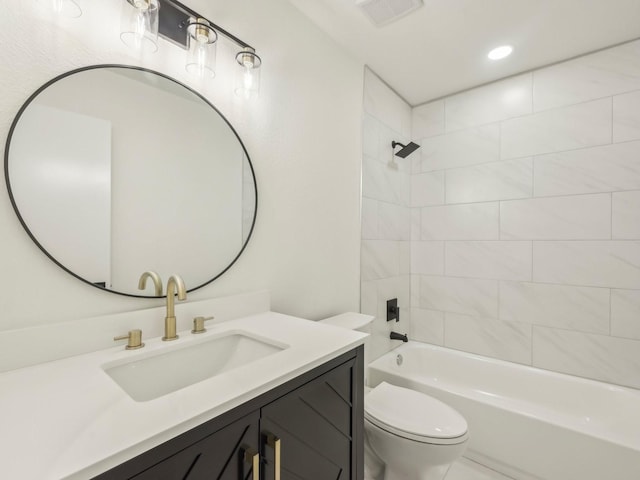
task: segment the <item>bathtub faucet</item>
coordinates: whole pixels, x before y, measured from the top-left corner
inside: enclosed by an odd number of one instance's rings
[[[401,334],[393,331],[391,332],[390,333],[390,339],[393,340],[401,340],[404,342],[408,342],[407,334]]]

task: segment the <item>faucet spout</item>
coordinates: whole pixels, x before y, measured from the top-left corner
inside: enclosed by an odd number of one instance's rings
[[[408,342],[408,339],[407,334],[401,334],[393,331],[391,332],[390,333],[390,339],[393,340],[401,340],[404,342]]]
[[[167,282],[166,293],[166,306],[165,329],[165,334],[162,340],[165,341],[169,341],[177,339],[176,328],[175,305],[175,295],[177,294],[179,300],[185,300],[187,297],[185,285],[181,277],[177,275],[171,275]]]
[[[146,286],[147,279],[151,278],[154,284],[155,296],[161,297],[163,288],[161,277],[154,271],[144,271],[139,280],[138,287],[139,290],[145,290]]]

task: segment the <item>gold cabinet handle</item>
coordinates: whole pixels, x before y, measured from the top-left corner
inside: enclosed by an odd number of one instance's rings
[[[250,448],[246,448],[244,451],[245,462],[251,464],[252,468],[252,480],[260,480],[260,457],[259,453],[254,450]]]
[[[267,437],[267,445],[274,449],[274,480],[280,480],[281,466],[281,439],[274,435],[268,432]]]

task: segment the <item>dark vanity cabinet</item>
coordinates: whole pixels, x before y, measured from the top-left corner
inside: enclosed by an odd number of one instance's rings
[[[248,477],[251,472],[253,455],[258,455],[258,444],[259,412],[253,412],[193,444],[162,460],[153,466],[132,477],[125,476],[116,478],[132,478],[136,480],[213,479],[243,479]],[[153,454],[153,450],[146,454]]]
[[[234,480],[363,480],[364,443],[363,404],[363,347],[359,347],[300,376],[150,450],[98,476],[97,480],[133,479],[138,480],[199,480],[203,479]]]
[[[261,429],[272,437],[281,439],[281,468],[283,477],[296,479],[300,478],[319,479],[358,478],[349,474],[351,464],[353,399],[351,377],[352,363],[348,362],[334,369],[265,406],[261,413]],[[267,448],[264,456],[267,465],[274,465],[274,448]],[[278,480],[274,473],[278,468],[266,468],[263,480]],[[263,438],[269,447],[269,438]]]

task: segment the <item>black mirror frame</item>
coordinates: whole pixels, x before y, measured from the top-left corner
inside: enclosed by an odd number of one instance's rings
[[[253,233],[258,211],[258,199],[257,182],[254,168],[245,146],[235,129],[224,115],[210,102],[201,94],[177,80],[163,73],[142,67],[122,64],[99,64],[79,68],[61,74],[48,81],[34,92],[21,107],[12,122],[5,142],[4,163],[4,171],[7,190],[11,204],[22,226],[30,238],[47,257],[62,269],[74,277],[89,285],[103,291],[119,295],[137,298],[161,298],[165,296],[145,295],[140,295],[111,290],[91,282],[72,271],[50,254],[31,232],[20,212],[14,197],[9,176],[9,153],[11,140],[21,116],[31,103],[47,88],[53,84],[67,77],[84,71],[105,68],[119,68],[136,70],[156,75],[166,79],[186,89],[196,96],[217,112],[234,134],[242,148],[250,168],[253,181],[255,200],[255,206],[253,218],[247,237],[238,253],[223,270],[207,281],[187,290],[188,293],[201,288],[213,282],[229,270],[235,263],[244,251]]]

